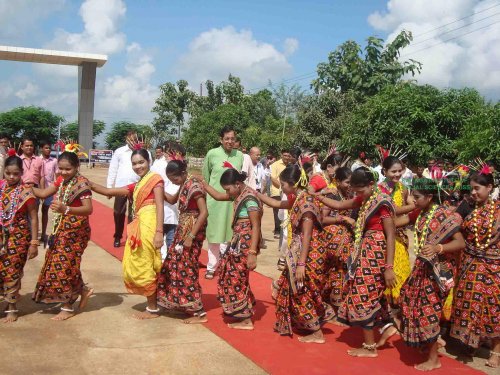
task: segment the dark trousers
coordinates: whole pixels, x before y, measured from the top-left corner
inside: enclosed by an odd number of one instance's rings
[[[278,216],[279,209],[275,208],[273,208],[274,222],[274,234],[280,234],[281,230],[281,222]],[[281,197],[279,196],[274,196],[270,198],[277,200],[277,201],[281,201]]]
[[[127,198],[129,197],[123,196],[115,197],[114,206],[114,218],[115,228],[114,239],[122,239],[125,223],[125,219],[127,211],[127,205],[128,207],[128,222],[132,222],[132,201]]]

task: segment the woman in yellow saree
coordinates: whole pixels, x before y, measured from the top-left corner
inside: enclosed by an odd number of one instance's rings
[[[140,180],[136,183],[121,188],[107,188],[92,182],[92,191],[108,196],[116,196],[133,195],[133,202],[134,219],[127,227],[127,240],[123,260],[123,276],[125,285],[129,293],[141,295],[147,297],[147,304],[146,311],[132,315],[137,319],[149,319],[158,317],[159,309],[157,305],[157,277],[160,271],[162,264],[160,249],[163,244],[163,215],[164,199],[163,180],[161,176],[150,171],[150,160],[149,153],[143,148],[133,150],[132,157],[132,166],[135,173],[140,176]]]

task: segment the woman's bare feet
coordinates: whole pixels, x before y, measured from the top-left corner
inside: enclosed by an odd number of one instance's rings
[[[362,347],[361,348],[353,349],[348,350],[347,352],[350,356],[357,357],[373,358],[378,357],[377,349],[376,348],[377,344],[371,344],[369,345],[364,343]]]
[[[63,321],[71,318],[76,315],[75,314],[74,310],[72,308],[62,307],[60,313],[53,317],[51,320],[58,321]]]
[[[247,319],[245,319],[245,320],[227,324],[229,328],[235,329],[246,330],[253,330],[254,328],[252,320],[249,318]]]
[[[207,314],[205,313],[201,315],[195,315],[189,318],[183,320],[183,323],[186,324],[199,324],[208,322]]]
[[[440,335],[437,340],[438,345],[438,349],[444,348],[446,346],[446,342]]]
[[[379,340],[376,346],[379,348],[385,345],[388,339],[395,335],[398,331],[396,327],[393,325],[391,325],[383,331],[382,335]]]
[[[134,319],[141,320],[147,320],[157,318],[159,317],[160,308],[155,309],[151,309],[147,307],[145,311],[133,314],[132,316]]]
[[[298,340],[303,343],[311,343],[324,344],[326,341],[321,330],[316,331],[312,333],[312,334],[304,336],[299,336]]]
[[[2,321],[4,323],[12,323],[18,320],[18,310],[14,308],[15,309],[11,309],[5,310],[6,316]]]
[[[426,361],[420,364],[414,366],[415,369],[421,371],[429,371],[441,368],[441,363],[439,359],[437,358],[435,359],[429,359]]]
[[[94,289],[84,287],[81,294],[80,300],[79,307],[78,307],[80,311],[83,310],[86,306],[90,297],[93,295],[94,291]]]
[[[498,352],[490,351],[490,357],[488,361],[487,361],[485,365],[492,368],[498,368],[500,365],[500,353]]]

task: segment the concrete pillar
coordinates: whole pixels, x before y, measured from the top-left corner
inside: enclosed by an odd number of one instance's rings
[[[93,138],[94,103],[95,90],[96,72],[97,64],[92,62],[84,62],[78,67],[79,71],[78,98],[78,113],[79,135],[78,141],[85,149],[87,153],[92,148]]]

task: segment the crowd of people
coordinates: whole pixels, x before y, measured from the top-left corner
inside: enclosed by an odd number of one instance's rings
[[[299,342],[324,344],[323,324],[361,327],[363,344],[348,351],[349,356],[375,358],[391,336],[399,333],[406,344],[427,352],[426,361],[414,367],[425,372],[441,367],[438,352],[450,335],[472,350],[483,344],[490,347],[489,367],[500,366],[500,203],[498,199],[498,175],[493,164],[477,159],[469,165],[454,165],[442,160],[430,160],[426,168],[416,166],[413,171],[405,164],[406,153],[375,146],[373,153],[379,155],[380,165],[374,166],[368,150],[353,161],[333,146],[321,162],[316,152],[304,152],[296,148],[282,151],[278,161],[270,155],[262,158],[260,148],[243,149],[235,131],[229,126],[220,131],[220,145],[205,155],[201,176],[190,175],[183,146],[173,141],[155,148],[153,158],[146,143],[132,131],[127,134],[127,143],[113,154],[106,187],[89,180],[79,173],[78,145],[67,143],[57,161],[50,157],[51,144],[40,142],[41,157],[34,156],[35,141],[24,138],[19,150],[10,148],[8,136],[0,136],[0,301],[7,301],[5,322],[15,322],[18,317],[17,303],[25,261],[37,256],[39,244],[46,246],[45,261],[32,297],[35,302],[60,304],[61,312],[52,319],[67,320],[77,314],[74,305],[79,298],[79,311],[83,310],[94,290],[85,286],[79,267],[90,236],[89,216],[92,212],[92,192],[114,198],[114,246],[121,247],[127,209],[129,216],[123,261],[123,279],[128,292],[146,297],[147,308],[133,317],[144,320],[160,317],[161,311],[186,313],[185,324],[204,323],[208,320],[202,301],[199,260],[204,241],[208,242],[208,263],[204,277],[209,280],[217,278],[217,297],[232,329],[252,330],[256,300],[251,288],[250,271],[255,270],[260,250],[266,248],[262,233],[270,230],[279,242],[279,278],[272,283],[276,320],[274,330],[281,335],[299,334]],[[273,209],[273,228],[262,228],[262,214],[266,206]],[[46,235],[48,207],[54,212],[52,234]],[[40,201],[43,207],[41,238],[38,241],[38,213]]]

